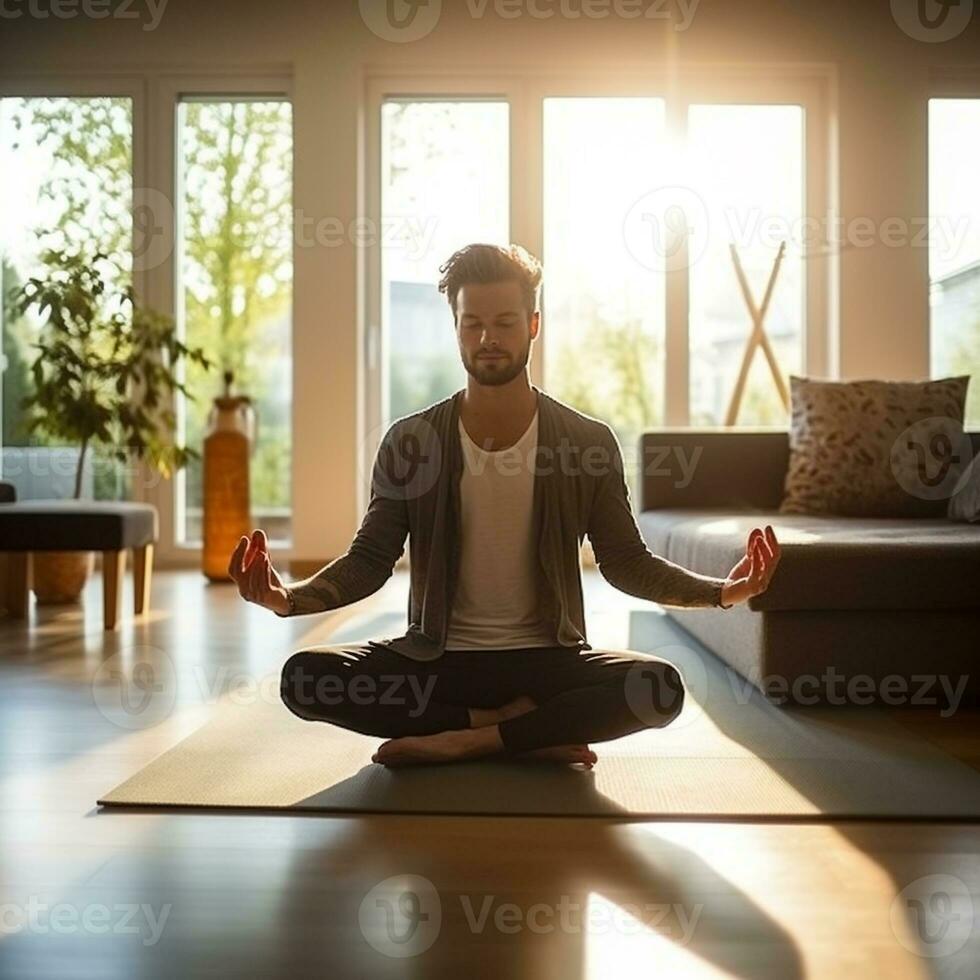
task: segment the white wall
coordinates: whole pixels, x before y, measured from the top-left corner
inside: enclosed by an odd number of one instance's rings
[[[295,133],[295,207],[312,217],[335,216],[345,223],[364,211],[358,177],[362,151],[364,71],[421,69],[456,74],[500,70],[662,67],[669,42],[684,68],[707,62],[746,65],[804,63],[819,65],[832,81],[831,122],[837,133],[831,164],[841,216],[914,219],[927,216],[926,125],[928,100],[937,77],[957,71],[980,83],[980,10],[959,37],[939,44],[914,40],[898,29],[887,0],[701,0],[686,31],[672,31],[680,20],[570,17],[504,19],[490,9],[477,21],[468,12],[477,0],[444,2],[438,26],[424,38],[404,45],[382,40],[366,28],[355,1],[297,0],[272,4],[258,0],[168,0],[157,29],[146,31],[146,0],[134,0],[145,21],[114,19],[0,18],[0,81],[38,71],[68,78],[80,72],[114,71],[145,76],[150,100],[160,73],[262,69],[292,74]],[[297,248],[295,269],[294,484],[294,557],[319,562],[344,552],[359,522],[356,460],[363,426],[359,394],[358,271],[363,259],[353,246]],[[928,374],[928,250],[880,245],[842,252],[836,286],[840,375],[915,378]],[[48,10],[52,0],[0,0],[0,10],[28,10],[28,1]],[[539,9],[583,9],[583,0],[537,0]],[[661,0],[637,0],[655,10]]]

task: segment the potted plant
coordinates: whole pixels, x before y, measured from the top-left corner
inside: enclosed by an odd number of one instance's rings
[[[200,348],[188,348],[177,338],[173,320],[138,303],[131,285],[109,287],[108,272],[115,270],[114,282],[128,281],[107,255],[48,249],[42,255],[43,274],[30,278],[11,294],[13,312],[20,316],[34,309],[43,321],[34,347],[38,352],[31,365],[34,391],[20,402],[27,415],[25,428],[79,448],[73,499],[80,499],[86,452],[102,446],[119,462],[144,462],[166,479],[199,453],[189,447],[175,445],[169,437],[176,419],[165,398],[176,390],[193,399],[176,374],[179,360],[190,357],[208,371],[212,365]],[[77,599],[94,564],[92,552],[37,552],[33,558],[33,586],[38,602],[68,602]]]

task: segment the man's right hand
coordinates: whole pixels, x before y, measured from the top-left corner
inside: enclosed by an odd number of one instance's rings
[[[229,574],[238,586],[240,595],[246,600],[270,609],[280,615],[288,614],[290,606],[284,584],[272,565],[268,549],[267,536],[263,530],[255,529],[250,537],[242,536],[230,559],[228,570]]]

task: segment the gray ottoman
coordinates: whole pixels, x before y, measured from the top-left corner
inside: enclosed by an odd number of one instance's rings
[[[121,600],[120,583],[125,570],[126,551],[133,550],[134,590],[134,611],[138,616],[149,608],[154,543],[158,540],[158,514],[152,505],[127,502],[63,500],[50,500],[2,502],[11,497],[0,483],[0,551],[7,555],[7,609],[13,618],[26,618],[30,583],[30,554],[39,551],[98,551],[102,553],[104,590],[104,629],[114,630],[119,619]]]

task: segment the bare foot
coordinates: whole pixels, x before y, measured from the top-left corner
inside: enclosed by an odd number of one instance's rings
[[[472,729],[497,724],[502,721],[527,713],[535,709],[537,705],[531,698],[525,695],[520,695],[512,701],[498,708],[491,709],[469,708]]]
[[[447,763],[501,752],[503,747],[497,728],[488,726],[483,728],[452,730],[426,736],[394,738],[381,744],[371,760],[391,767],[418,764]]]
[[[518,754],[514,757],[519,760],[537,761],[554,763],[581,764],[590,770],[597,761],[597,754],[586,744],[577,745],[573,744],[549,747]]]

